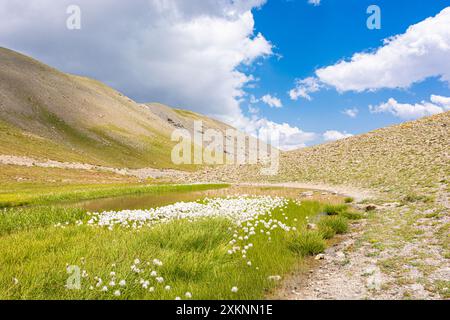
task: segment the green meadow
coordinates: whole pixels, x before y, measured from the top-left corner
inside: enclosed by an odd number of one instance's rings
[[[244,259],[241,253],[230,254],[231,240],[245,235],[244,226],[238,226],[229,220],[217,218],[204,218],[193,222],[182,219],[139,229],[116,227],[112,230],[78,223],[85,222],[90,218],[85,209],[61,205],[61,201],[68,201],[106,197],[128,194],[174,194],[174,203],[179,192],[201,191],[228,187],[224,185],[207,185],[173,186],[110,186],[105,189],[99,188],[64,190],[27,197],[23,195],[11,202],[0,213],[0,299],[228,299],[263,299],[280,284],[280,280],[294,268],[306,262],[305,258],[322,252],[335,234],[346,232],[348,223],[345,207],[339,206],[334,216],[323,216],[325,209],[331,210],[329,206],[313,201],[298,202],[289,201],[286,207],[273,210],[270,219],[278,220],[289,219],[289,225],[295,229],[288,232],[279,228],[270,231],[270,236],[256,228],[256,233],[251,239],[251,247],[247,248]],[[313,221],[317,224],[317,230],[307,230],[307,223]],[[24,202],[28,206],[18,206]]]

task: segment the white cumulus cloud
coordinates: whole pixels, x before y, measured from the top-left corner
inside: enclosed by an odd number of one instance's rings
[[[415,83],[420,82],[430,77],[437,77],[446,82],[450,82],[450,6],[435,16],[409,27],[405,33],[386,39],[383,46],[374,52],[366,53],[358,53],[353,56],[350,61],[342,61],[334,65],[317,70],[316,74],[320,81],[341,91],[356,91],[375,90],[383,88],[406,88]]]
[[[357,53],[349,60],[343,60],[335,64],[316,70],[315,76],[296,81],[295,88],[290,91],[291,98],[295,100],[301,97],[311,101],[310,93],[316,92],[325,87],[332,87],[340,92],[353,91],[358,92],[379,90],[385,88],[408,88],[413,84],[421,82],[431,77],[436,77],[445,83],[450,83],[450,8],[449,6],[436,15],[409,27],[405,33],[394,36],[384,40],[384,45],[374,51]]]
[[[359,112],[360,111],[356,108],[349,108],[351,109],[346,109],[342,111],[342,113],[352,118],[356,118]]]
[[[354,135],[346,132],[342,132],[335,130],[328,130],[330,131],[326,131],[323,135],[324,140],[327,141],[334,141],[343,139],[348,138],[353,136]]]
[[[3,46],[26,53],[50,65],[67,72],[85,75],[103,81],[139,101],[146,102],[156,101],[183,108],[187,108],[213,116],[235,118],[241,116],[240,100],[244,94],[244,86],[254,79],[251,74],[237,69],[241,64],[252,64],[255,60],[272,54],[272,44],[262,35],[254,31],[254,18],[251,10],[264,4],[265,0],[143,0],[124,1],[114,0],[79,0],[75,2],[81,10],[81,30],[70,30],[66,29],[67,7],[75,1],[32,0],[26,1],[2,0],[0,4],[0,42]]]
[[[434,103],[441,106],[447,110],[450,110],[450,97],[446,97],[437,95],[431,95],[430,100]]]
[[[280,134],[280,148],[291,148],[304,145],[312,140],[314,133],[308,133],[284,123],[279,124],[256,115],[256,109],[252,108],[250,117],[244,116],[240,105],[245,95],[244,88],[255,81],[250,71],[243,71],[241,65],[250,65],[257,60],[272,55],[272,44],[260,33],[255,32],[255,23],[252,10],[263,6],[267,0],[135,0],[131,1],[109,0],[80,0],[74,2],[81,10],[81,30],[70,30],[66,29],[67,7],[74,4],[73,0],[31,0],[27,1],[1,0],[0,5],[0,41],[1,45],[24,53],[66,72],[84,75],[103,81],[138,101],[147,102],[157,101],[176,107],[189,109],[215,117],[248,133],[273,130],[275,134]],[[274,107],[281,105],[281,101],[270,100]],[[256,97],[251,103],[257,102]]]
[[[284,151],[287,151],[305,147],[310,143],[317,139],[317,133],[304,131],[296,126],[293,126],[287,123],[277,123],[264,118],[254,115],[250,118],[243,118],[237,128],[243,129],[250,134],[261,139],[262,140],[269,143],[274,143],[274,146]]]
[[[399,103],[396,99],[391,98],[385,103],[380,104],[376,106],[369,106],[370,111],[373,113],[390,113],[399,118],[406,120],[411,120],[440,113],[450,109],[450,98],[435,95],[431,95],[431,102],[423,101],[419,103],[414,104],[404,103]]]
[[[280,108],[282,107],[282,103],[280,99],[269,94],[265,95],[261,98],[261,101],[273,108]]]
[[[319,6],[321,4],[321,0],[308,0],[308,3],[311,4],[315,6]]]
[[[296,100],[300,97],[304,98],[308,100],[312,100],[310,93],[313,93],[319,91],[323,86],[317,78],[313,77],[309,77],[305,79],[296,80],[296,84],[295,88],[289,91],[289,95],[292,100]]]

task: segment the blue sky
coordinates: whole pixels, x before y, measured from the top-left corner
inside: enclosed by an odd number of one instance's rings
[[[347,1],[323,0],[319,6],[313,6],[302,0],[270,1],[259,10],[254,12],[257,31],[262,33],[277,48],[273,50],[283,58],[275,56],[263,61],[252,73],[259,79],[255,88],[247,88],[248,93],[260,97],[268,93],[278,97],[284,103],[282,108],[271,108],[262,102],[256,103],[262,115],[278,122],[287,122],[291,125],[301,127],[304,131],[322,132],[328,130],[337,130],[357,134],[404,121],[391,114],[371,114],[368,106],[385,102],[391,97],[406,103],[414,103],[429,99],[431,94],[449,96],[449,85],[434,78],[425,80],[406,89],[382,89],[375,92],[364,92],[360,93],[346,92],[341,94],[332,88],[324,90],[312,95],[313,101],[302,100],[292,101],[287,93],[292,87],[296,78],[305,78],[313,75],[316,69],[333,64],[342,59],[348,59],[355,53],[374,49],[382,46],[382,40],[391,36],[404,33],[408,27],[436,14],[449,5],[450,1],[412,1],[408,0],[384,1],[351,0]],[[382,26],[380,30],[369,30],[366,25],[366,21],[369,16],[365,11],[370,4],[377,4],[381,10]],[[357,108],[359,112],[355,119],[343,114],[343,110]]]
[[[62,71],[98,79],[139,102],[157,102],[202,113],[226,122],[253,135],[263,132],[280,137],[279,145],[286,150],[320,143],[362,133],[397,123],[450,110],[450,0],[188,0],[76,0],[79,16],[74,19],[71,0],[1,0],[0,5],[0,45],[24,53]],[[381,30],[367,29],[367,7],[377,5],[381,11]],[[73,21],[79,21],[79,27],[69,27]]]

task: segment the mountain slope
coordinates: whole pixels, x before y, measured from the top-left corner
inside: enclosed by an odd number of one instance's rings
[[[194,120],[203,120],[205,129],[212,128],[223,131],[231,127],[201,115],[186,111],[172,109],[160,104],[138,104],[122,94],[95,80],[63,73],[26,56],[0,47],[0,154],[35,157],[63,161],[83,162],[98,165],[135,168],[149,167],[162,168],[175,168],[170,159],[171,150],[175,143],[170,140],[173,129],[184,128],[192,130]],[[193,166],[182,166],[177,169],[193,169]]]
[[[362,135],[302,150],[287,153],[282,160],[282,170],[280,175],[286,177],[290,176],[298,180],[321,181],[326,183],[351,185],[374,189],[383,192],[390,192],[406,194],[411,193],[421,194],[436,191],[440,182],[450,177],[450,112],[441,114],[411,122],[378,130]]]
[[[234,180],[284,182],[289,181],[310,182],[366,188],[386,193],[405,194],[425,194],[437,192],[442,183],[447,183],[450,176],[450,112],[441,114],[402,124],[373,131],[366,134],[312,147],[297,150],[281,154],[280,169],[277,176],[263,176],[259,174],[259,168],[247,166],[239,168],[225,167],[215,173],[209,172],[207,176],[215,175],[210,179],[217,180]],[[195,179],[205,179],[205,175],[199,174]]]

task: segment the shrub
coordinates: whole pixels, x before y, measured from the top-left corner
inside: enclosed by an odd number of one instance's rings
[[[348,231],[348,221],[345,217],[339,216],[328,216],[330,217],[325,217],[320,220],[319,223],[319,230],[323,230],[328,227],[332,229],[337,234],[342,234]]]
[[[348,197],[344,199],[344,202],[347,203],[353,203],[354,202],[354,198],[350,197]]]
[[[304,231],[299,234],[290,237],[289,242],[289,249],[303,256],[315,255],[320,253],[324,251],[326,247],[326,244],[323,238],[321,233],[316,231]]]
[[[337,215],[347,210],[349,206],[345,205],[326,205],[324,208],[324,212],[328,215],[333,216],[333,215]]]

